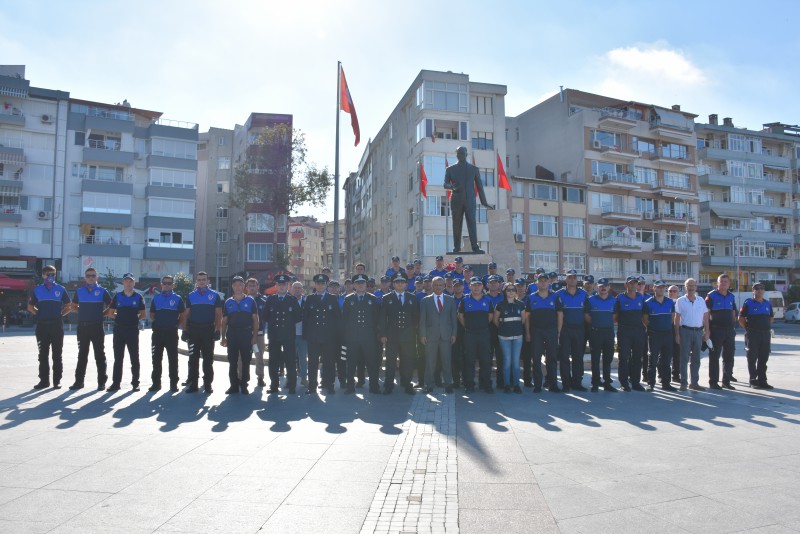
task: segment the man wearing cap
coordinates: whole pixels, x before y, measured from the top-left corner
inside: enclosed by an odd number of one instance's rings
[[[376,282],[375,278],[369,276],[367,282],[366,287],[366,291],[369,293],[374,295],[374,292],[376,288]]]
[[[655,294],[646,300],[643,312],[643,322],[648,331],[650,354],[648,373],[648,382],[650,391],[654,390],[657,374],[660,378],[662,383],[662,389],[668,391],[677,391],[670,383],[672,352],[674,338],[673,331],[675,303],[665,295],[666,284],[662,279],[654,282]]]
[[[479,380],[478,387],[488,393],[494,393],[491,383],[491,376],[490,341],[489,325],[493,317],[493,311],[490,299],[483,294],[483,285],[481,279],[473,276],[470,281],[470,294],[464,297],[458,309],[458,320],[465,328],[464,347],[464,364],[463,379],[466,390],[469,393],[475,390],[475,361],[479,362]]]
[[[445,282],[445,288],[444,293],[453,296],[454,292],[454,279],[451,272],[448,271],[442,276]]]
[[[533,276],[533,281],[528,284],[527,294],[531,294],[539,291],[539,275],[544,274],[546,275],[545,278],[548,278],[543,268],[539,267],[536,270]]]
[[[114,295],[110,304],[107,315],[114,318],[113,344],[114,360],[112,382],[107,391],[118,391],[121,383],[125,348],[127,347],[131,362],[132,382],[131,381],[133,391],[139,391],[140,366],[139,355],[139,321],[146,318],[146,309],[143,297],[134,290],[135,279],[132,273],[124,273],[123,278],[123,291]]]
[[[391,292],[391,279],[389,275],[385,275],[380,278],[380,288],[375,291],[374,294],[378,300],[379,304],[382,300],[383,296],[390,292]]]
[[[394,291],[384,296],[381,303],[378,327],[380,339],[385,348],[386,354],[386,374],[384,388],[384,393],[389,394],[393,391],[396,367],[399,358],[400,376],[400,384],[408,394],[414,394],[414,387],[412,381],[416,351],[416,339],[418,319],[418,308],[414,295],[407,291],[407,279],[401,274],[394,276],[393,283]]]
[[[365,366],[369,377],[370,385],[369,389],[370,393],[380,393],[379,384],[379,355],[377,342],[379,313],[380,305],[376,297],[366,292],[367,275],[363,274],[356,274],[352,279],[356,293],[346,296],[342,314],[342,324],[344,332],[347,359],[346,364],[346,388],[345,393],[351,394],[355,392],[355,376],[359,370],[360,364]]]
[[[462,244],[462,224],[466,216],[468,234],[473,252],[483,252],[478,245],[475,216],[476,206],[474,191],[477,190],[482,205],[489,209],[495,208],[487,202],[485,195],[479,169],[467,162],[467,147],[461,146],[456,149],[457,163],[447,167],[445,172],[444,185],[445,190],[452,191],[451,203],[454,245],[453,252],[459,252]]]
[[[391,266],[386,270],[385,275],[391,279],[398,274],[402,273],[403,271],[400,265],[400,258],[397,256],[393,256],[391,259]]]
[[[493,261],[488,264],[487,268],[489,273],[482,277],[482,281],[484,285],[484,287],[488,289],[488,285],[489,277],[494,277],[497,273],[497,263]]]
[[[150,318],[152,326],[152,335],[151,344],[153,369],[151,376],[152,384],[148,391],[155,392],[161,390],[162,364],[164,350],[167,354],[169,379],[171,392],[177,392],[179,379],[178,372],[178,328],[184,329],[185,325],[185,305],[183,299],[173,291],[174,283],[174,277],[170,275],[164,275],[161,279],[161,292],[153,297],[150,306]]]
[[[53,373],[53,387],[58,389],[63,375],[62,350],[64,334],[62,317],[71,311],[71,301],[64,287],[55,282],[56,268],[52,265],[47,265],[42,269],[43,283],[35,287],[29,296],[27,310],[32,314],[36,321],[36,337],[38,348],[39,374],[39,381],[33,389],[43,389],[50,386],[50,350],[52,347]]]
[[[334,383],[336,376],[336,360],[339,356],[341,342],[339,338],[341,313],[337,298],[326,291],[329,279],[327,275],[319,274],[314,276],[315,293],[307,297],[305,307],[303,311],[303,334],[308,344],[308,385],[307,394],[316,394],[320,361],[322,365],[322,386],[330,394],[335,394]]]
[[[618,378],[624,391],[628,392],[632,389],[638,391],[646,391],[640,382],[642,359],[646,333],[642,319],[644,304],[644,297],[637,292],[638,276],[629,276],[626,280],[626,291],[617,295],[614,314],[614,320],[618,325],[617,339],[619,354]]]
[[[208,287],[208,275],[204,270],[196,273],[195,282],[196,289],[188,295],[186,307],[188,331],[184,330],[183,338],[189,342],[189,373],[187,393],[198,392],[198,386],[200,361],[201,355],[203,362],[203,380],[205,393],[209,394],[213,392],[212,386],[214,374],[213,367],[214,342],[221,339],[222,312],[223,302],[219,294]]]
[[[542,370],[542,355],[545,354],[545,366],[546,370],[545,385],[552,393],[562,391],[557,384],[558,350],[558,315],[556,309],[556,294],[549,290],[549,276],[542,271],[537,278],[537,290],[526,297],[526,311],[529,319],[525,322],[526,328],[526,339],[530,342],[531,352],[534,392],[541,392],[543,383]],[[569,370],[563,367],[561,373],[563,384],[568,388],[570,383],[563,378],[569,375]]]
[[[97,368],[98,384],[98,391],[104,390],[107,379],[107,367],[104,349],[104,342],[103,319],[111,302],[111,297],[107,290],[97,284],[97,271],[90,266],[85,272],[86,284],[76,290],[73,300],[73,310],[77,305],[79,325],[77,330],[78,358],[75,374],[75,383],[70,386],[71,391],[84,388],[84,378],[88,361],[88,354],[91,343]]]
[[[474,275],[474,271],[470,264],[464,264],[463,268],[463,272],[465,284],[465,287],[469,286],[470,281],[471,279]]]
[[[407,291],[413,293],[417,292],[417,288],[415,284],[416,280],[414,272],[414,265],[411,261],[406,264],[405,276],[408,284]]]
[[[550,287],[550,290],[555,292],[559,290],[560,290],[561,286],[556,286],[557,283],[558,285],[558,274],[555,272],[549,272],[548,275]]]
[[[296,325],[302,318],[302,310],[296,298],[288,292],[288,286],[289,280],[287,275],[280,274],[273,277],[276,284],[276,293],[269,296],[266,301],[265,310],[268,338],[270,387],[267,393],[277,393],[279,389],[279,373],[281,368],[286,367],[286,382],[285,386],[289,394],[295,394],[297,378],[296,373],[297,366],[295,348]]]
[[[774,312],[770,301],[764,298],[764,283],[758,282],[753,285],[753,297],[745,300],[740,311],[738,320],[740,325],[745,329],[745,344],[749,374],[749,383],[752,388],[770,390],[775,388],[767,382],[767,363],[771,348],[771,328],[774,318]]]
[[[590,334],[592,381],[591,392],[597,392],[601,384],[606,392],[615,392],[618,390],[612,385],[611,372],[611,365],[614,354],[614,311],[616,300],[610,293],[610,284],[606,278],[599,278],[598,283],[598,291],[587,299],[584,308],[586,321]],[[602,357],[602,382],[600,365]]]
[[[340,296],[343,304],[344,297],[354,292],[352,281],[351,279],[347,278],[344,281],[344,285],[343,290]]]
[[[730,285],[730,277],[724,273],[717,277],[717,288],[709,292],[705,299],[710,314],[709,319],[712,347],[709,352],[708,362],[709,368],[709,385],[711,389],[735,389],[731,384],[733,373],[735,342],[735,326],[737,322],[736,303],[734,295],[729,291]],[[719,385],[720,376],[720,354],[722,358],[722,386]]]
[[[557,326],[559,334],[560,360],[562,384],[565,392],[573,389],[579,391],[588,391],[581,383],[584,370],[583,360],[586,338],[584,308],[588,296],[582,289],[577,287],[577,271],[570,269],[565,273],[565,281],[566,287],[556,293]]]
[[[424,278],[425,274],[421,271],[422,265],[422,260],[418,258],[417,258],[412,261],[414,268],[413,272],[413,276],[416,280],[416,277],[423,276]]]
[[[267,300],[266,296],[260,293],[260,284],[257,279],[250,277],[245,282],[246,293],[255,301],[259,320],[259,326],[256,334],[258,351],[254,351],[254,356],[257,380],[257,387],[266,387],[264,379],[265,375],[264,370],[264,353],[266,348],[265,343],[264,336],[266,332],[266,304]],[[241,377],[241,369],[239,375]]]
[[[490,366],[494,359],[496,371],[496,388],[501,389],[505,387],[503,372],[504,366],[503,354],[498,335],[498,327],[493,321],[489,324],[490,340]],[[498,274],[493,274],[488,276],[485,283],[488,288],[486,295],[490,300],[493,315],[497,305],[505,299],[504,295],[501,291],[502,278]]]
[[[516,285],[515,276],[515,270],[512,268],[508,268],[506,271],[506,277],[505,282],[507,283],[511,283]],[[524,296],[525,292],[519,294],[520,298]]]
[[[250,373],[249,369],[252,349],[256,342],[259,320],[257,306],[253,298],[245,294],[245,282],[242,276],[234,276],[231,282],[233,293],[224,303],[222,312],[221,333],[221,345],[227,348],[230,387],[225,394],[249,394],[248,385]],[[285,293],[288,278],[284,275],[277,275],[286,279],[283,284]],[[272,355],[270,355],[270,374],[272,374]],[[241,378],[239,378],[239,367],[241,367]],[[270,339],[270,351],[273,343]],[[269,311],[267,311],[268,319],[269,324]]]
[[[454,257],[455,267],[454,271],[452,271],[454,278],[459,278],[466,283],[469,282],[465,278],[463,266],[463,257],[459,256]]]
[[[585,291],[588,296],[591,296],[597,294],[597,290],[594,275],[586,275],[583,279],[583,285],[582,289]]]
[[[464,340],[464,327],[457,319],[456,334],[456,339],[451,350],[451,365],[453,380],[452,384],[454,388],[461,388],[462,377],[464,366],[464,350],[463,346]],[[464,298],[464,283],[462,279],[452,278],[453,290],[453,300],[457,312],[461,302]]]
[[[419,333],[421,345],[425,348],[425,376],[426,392],[433,393],[434,376],[438,366],[444,371],[444,382],[447,393],[452,393],[452,373],[451,350],[456,339],[457,329],[457,311],[453,298],[444,294],[444,279],[438,276],[433,279],[432,284],[433,294],[424,297],[420,309]]]
[[[708,309],[704,301],[696,294],[697,282],[692,278],[688,278],[685,283],[686,294],[677,299],[674,322],[676,341],[680,344],[681,358],[680,362],[681,372],[681,380],[680,391],[686,391],[688,381],[688,389],[695,391],[705,391],[704,387],[699,385],[699,374],[701,346],[703,341],[709,340],[709,332]],[[690,365],[691,377],[690,383],[688,373]]]
[[[435,268],[428,273],[433,277],[437,276],[444,277],[449,271],[446,270],[444,263],[444,258],[441,254],[435,257]]]

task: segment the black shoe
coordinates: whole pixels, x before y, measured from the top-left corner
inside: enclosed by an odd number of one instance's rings
[[[655,389],[654,384],[649,384],[647,390],[648,391],[653,392]]]
[[[475,387],[473,386],[466,386],[465,388],[465,392],[469,394],[469,393],[473,393],[475,391]]]
[[[770,390],[774,389],[774,386],[771,385],[766,382],[760,382],[758,386],[762,389]]]
[[[680,383],[680,375],[677,375],[673,374],[672,377],[672,382]]]
[[[626,392],[630,392],[632,391],[630,386],[626,384],[626,385],[621,386],[621,389]]]
[[[352,387],[347,387],[344,391],[345,394],[354,394],[355,392],[355,388],[351,386]]]
[[[678,391],[678,389],[668,383],[664,383],[661,388],[662,390],[667,391],[674,392]]]
[[[72,385],[67,388],[71,390],[76,390],[81,389],[84,387],[84,383],[80,382],[76,382]]]
[[[709,388],[713,390],[719,390],[724,389],[717,383],[710,383]]]
[[[266,387],[266,385],[265,381],[261,378],[259,378],[257,383],[257,387],[262,387],[260,388]]]
[[[369,393],[374,394],[380,394],[381,392],[380,388],[377,386],[370,385],[369,389]]]
[[[552,386],[548,386],[548,391],[552,392],[553,393],[558,393],[562,392],[558,385],[550,385]]]
[[[487,386],[489,387],[484,388],[484,392],[488,394],[494,394],[495,392],[495,391],[491,386]]]
[[[429,394],[434,392],[434,388],[432,387],[427,387],[422,390],[427,394]]]
[[[415,390],[413,386],[414,385],[408,384],[410,385],[405,386],[404,390],[406,394],[413,395],[415,394]]]
[[[39,382],[33,386],[33,389],[38,390],[48,388],[50,385],[50,383],[45,381],[41,381]]]
[[[239,393],[239,388],[234,386],[232,386],[226,390],[225,393],[226,395],[235,394]]]
[[[61,389],[61,386],[60,381],[55,381],[53,385],[53,388],[56,389]]]
[[[241,394],[245,395],[249,395],[249,393],[250,393],[248,388],[246,385],[241,387]]]
[[[525,381],[523,385],[527,388],[532,388],[534,387],[532,382],[530,381]]]
[[[170,392],[175,393],[179,391],[179,388],[177,384],[170,386]]]
[[[392,394],[393,391],[393,387],[384,387],[383,392],[384,395],[388,395]]]
[[[590,389],[591,392],[598,392],[599,388],[597,385],[592,385]]]
[[[141,391],[139,385],[133,385],[132,387],[132,391],[135,392]]]
[[[185,381],[181,382],[181,386],[188,386],[190,385],[190,381],[188,379]]]
[[[733,382],[737,382],[738,384],[738,381],[735,377],[731,377],[730,381]]]
[[[213,392],[212,386],[210,385],[205,385],[204,388],[204,392],[207,394],[212,394]]]
[[[540,393],[542,391],[542,387],[540,386],[534,386],[533,391],[533,393]]]
[[[736,389],[728,382],[723,382],[722,385],[723,389],[734,390]]]
[[[614,387],[614,386],[610,384],[607,384],[603,386],[604,391],[609,392],[618,392],[618,389]]]
[[[517,385],[513,387],[513,392],[517,394],[521,394],[522,392],[522,390],[519,385]]]
[[[449,394],[452,394],[454,391],[452,386],[446,386],[445,388],[445,392]]]
[[[293,387],[288,390],[288,394],[293,395],[297,394],[296,393],[296,389]]]
[[[633,385],[632,388],[634,391],[638,391],[642,392],[647,390],[639,383],[637,383]]]
[[[565,385],[563,385],[561,391],[562,389],[562,392],[566,393],[570,392],[570,387]]]
[[[511,387],[508,385],[507,385],[503,387],[503,389],[504,393],[509,394],[507,393],[511,393]]]
[[[107,388],[108,393],[109,392],[113,392],[121,390],[120,389],[120,385],[112,383],[112,385]]]
[[[572,388],[570,389],[574,390],[584,392],[588,391],[587,388],[581,385],[577,385],[579,386],[572,386]]]
[[[194,393],[199,391],[199,389],[197,385],[190,384],[188,388],[186,389],[186,393]]]
[[[161,385],[159,384],[153,384],[147,391],[154,392],[160,391],[161,387]]]

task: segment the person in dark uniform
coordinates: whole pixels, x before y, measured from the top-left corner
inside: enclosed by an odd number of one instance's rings
[[[415,279],[419,276],[423,276],[424,277],[426,273],[421,272],[422,266],[422,260],[418,258],[413,260],[413,275]]]
[[[444,278],[445,275],[449,272],[445,267],[444,262],[444,258],[441,254],[435,257],[435,268],[428,273],[433,277],[439,276]]]
[[[306,394],[316,394],[318,381],[318,373],[321,362],[322,368],[322,385],[329,395],[335,394],[334,383],[336,376],[335,361],[339,356],[341,342],[339,338],[340,333],[341,311],[336,297],[327,292],[328,276],[324,274],[314,275],[315,293],[307,297],[304,309],[303,324],[303,335],[308,345],[308,385]]]
[[[253,298],[245,294],[245,282],[241,276],[234,276],[231,282],[233,293],[224,303],[222,311],[221,334],[221,345],[227,348],[229,368],[229,374],[230,388],[224,393],[229,394],[240,393],[249,394],[248,386],[250,370],[250,363],[252,347],[256,344],[256,335],[259,325],[259,319],[256,302]],[[270,355],[270,374],[273,375],[272,357]],[[241,380],[239,376],[239,367],[241,367]],[[286,287],[286,281],[283,288],[285,293]]]
[[[208,274],[203,271],[199,271],[195,278],[196,289],[189,294],[187,300],[187,316],[186,323],[188,328],[183,335],[189,343],[189,373],[187,393],[198,392],[200,357],[203,361],[203,380],[205,392],[209,394],[213,392],[212,386],[214,374],[213,367],[214,342],[220,340],[223,302],[219,295],[208,287]]]
[[[150,307],[150,317],[152,325],[152,359],[153,369],[151,377],[152,384],[148,391],[155,392],[161,390],[161,382],[163,353],[166,349],[168,364],[168,370],[171,392],[177,392],[179,379],[178,372],[178,328],[185,328],[185,305],[183,299],[173,291],[174,279],[171,275],[164,275],[161,280],[161,292],[153,297]]]
[[[516,393],[522,393],[519,383],[520,365],[519,360],[527,317],[525,310],[525,304],[517,298],[517,289],[514,284],[506,282],[503,287],[504,298],[494,307],[493,322],[498,329],[498,335],[503,353],[503,374],[504,392],[509,394],[512,390]]]
[[[334,361],[336,372],[336,376],[339,382],[341,388],[347,388],[347,379],[346,375],[347,367],[347,358],[343,332],[339,329],[338,336],[339,351]],[[341,291],[342,287],[337,280],[331,280],[328,284],[327,291],[336,298],[339,306],[340,312],[343,308],[345,295]]]
[[[473,392],[475,388],[475,361],[479,362],[479,387],[487,393],[494,393],[491,383],[490,339],[489,324],[493,317],[493,311],[490,299],[483,294],[483,285],[481,279],[473,276],[470,281],[470,294],[464,297],[459,306],[458,313],[458,319],[465,331],[464,342],[464,363],[463,380],[467,393]]]
[[[402,274],[404,272],[400,265],[400,258],[397,256],[393,256],[391,259],[391,266],[386,270],[385,275],[391,279],[398,274]]]
[[[270,387],[268,393],[277,393],[279,389],[279,372],[282,367],[286,367],[286,388],[290,394],[295,394],[297,378],[295,356],[296,352],[295,345],[296,323],[302,320],[302,310],[296,298],[288,292],[289,282],[289,276],[280,273],[273,278],[276,285],[277,292],[267,297],[265,307],[265,319],[268,335],[269,365]]]
[[[774,312],[771,304],[764,296],[764,285],[760,282],[753,284],[753,298],[746,299],[741,308],[738,321],[741,326],[746,329],[745,338],[745,343],[751,387],[755,389],[774,389],[767,381],[767,363],[771,348],[771,326],[773,322]]]
[[[131,362],[132,382],[131,381],[133,391],[139,391],[140,366],[139,353],[139,334],[138,325],[140,320],[144,320],[146,316],[146,310],[143,297],[134,290],[135,279],[132,273],[124,273],[123,278],[123,291],[115,294],[111,301],[107,315],[114,318],[113,346],[114,356],[112,382],[107,391],[118,391],[121,385],[125,348],[127,347]]]
[[[592,380],[591,391],[596,393],[602,384],[605,391],[616,393],[617,389],[612,385],[611,372],[611,365],[614,355],[614,310],[617,300],[611,295],[609,281],[605,278],[599,278],[598,283],[598,292],[588,298],[585,304],[585,316],[590,334]],[[602,382],[601,379],[601,356],[602,358]]]
[[[103,318],[111,301],[111,297],[107,290],[97,284],[97,271],[91,267],[85,270],[86,285],[77,289],[73,299],[73,307],[77,306],[79,318],[77,333],[78,349],[78,360],[75,375],[75,383],[70,386],[71,391],[84,388],[84,380],[88,359],[90,344],[92,347],[97,368],[98,384],[98,391],[104,390],[107,379],[107,367],[104,349],[104,341]]]
[[[642,365],[641,370],[642,378],[642,382],[648,383],[648,374],[650,352],[649,341],[649,336],[645,333],[645,341],[644,350],[642,354]],[[637,277],[637,293],[641,294],[645,302],[652,296],[646,293],[646,279],[642,276]]]
[[[709,352],[708,360],[709,370],[709,385],[711,389],[735,389],[731,384],[733,372],[735,345],[735,326],[737,322],[736,303],[734,295],[729,291],[730,285],[730,279],[728,275],[723,273],[717,278],[717,288],[709,292],[705,299],[710,315],[709,319],[711,334],[712,347]],[[722,355],[722,386],[719,385],[720,373],[719,362]]]
[[[542,370],[542,355],[545,354],[545,363],[546,375],[544,383],[550,392],[561,392],[557,383],[558,351],[558,317],[556,309],[556,294],[549,290],[549,276],[542,271],[537,278],[538,290],[526,296],[526,311],[528,315],[526,335],[531,347],[534,392],[541,392],[543,383]],[[562,380],[569,371],[562,368]],[[565,382],[562,384],[569,387],[569,383]]]
[[[497,263],[492,261],[487,266],[488,273],[482,277],[482,282],[486,290],[488,290],[488,284],[490,277],[493,277],[497,275]],[[498,287],[498,293],[500,290]]]
[[[248,295],[255,301],[259,318],[259,326],[256,334],[258,351],[254,351],[255,366],[257,381],[257,387],[266,387],[264,379],[265,374],[264,369],[264,355],[266,348],[265,342],[266,324],[266,307],[267,297],[260,292],[260,284],[257,279],[250,277],[245,282],[245,288]],[[241,378],[241,369],[239,375]]]
[[[672,355],[674,336],[673,330],[675,305],[673,301],[665,295],[666,282],[657,279],[654,283],[655,292],[653,296],[646,300],[643,310],[643,322],[646,328],[649,340],[650,356],[648,372],[648,382],[650,391],[654,390],[657,374],[661,381],[663,391],[678,391],[670,383]]]
[[[297,376],[299,377],[301,386],[307,387],[308,383],[307,379],[308,373],[307,367],[308,361],[308,345],[303,336],[303,326],[302,317],[306,299],[304,286],[301,282],[295,281],[291,287],[292,295],[296,298],[301,309],[301,319],[295,325],[295,349],[297,365]]]
[[[50,264],[43,268],[42,274],[44,279],[43,283],[35,287],[29,296],[27,309],[34,317],[36,321],[36,337],[38,348],[39,374],[39,381],[33,389],[42,389],[50,386],[50,352],[52,348],[53,387],[58,389],[63,375],[62,350],[64,334],[62,317],[71,311],[71,301],[65,288],[55,282],[56,268]]]
[[[638,277],[629,275],[626,280],[626,292],[617,295],[614,313],[614,319],[618,326],[617,338],[619,355],[618,377],[623,390],[630,393],[631,389],[638,391],[646,391],[640,382],[642,359],[642,354],[644,350],[646,334],[642,319],[644,304],[644,298],[637,290]]]
[[[406,291],[407,285],[406,278],[402,275],[396,275],[393,280],[394,291],[384,296],[381,302],[379,324],[378,328],[381,342],[385,347],[386,357],[386,374],[384,388],[384,394],[390,394],[394,386],[395,370],[399,358],[400,378],[400,384],[408,394],[414,394],[414,386],[412,382],[416,351],[416,344],[418,317],[418,308],[414,295]]]
[[[579,391],[588,391],[582,384],[582,378],[584,370],[583,357],[586,341],[584,307],[588,296],[582,289],[577,287],[577,272],[573,270],[568,270],[565,275],[565,281],[566,287],[556,293],[556,307],[558,323],[561,375],[564,392],[573,389]]]
[[[374,296],[377,298],[379,303],[381,302],[383,296],[392,291],[390,286],[391,282],[391,277],[385,275],[380,278],[380,285],[381,287],[374,292]]]
[[[366,292],[366,284],[368,277],[364,274],[355,274],[352,280],[356,292],[347,296],[342,312],[342,325],[345,340],[347,360],[347,388],[344,393],[351,394],[355,392],[355,376],[358,372],[359,363],[363,362],[368,373],[370,385],[369,389],[370,393],[380,393],[379,381],[378,325],[380,304],[375,296]]]
[[[505,283],[511,283],[515,285],[516,286],[515,274],[515,270],[512,268],[508,268],[506,271],[506,276]],[[518,298],[522,299],[525,295],[525,293],[520,293],[522,294],[518,294]]]
[[[457,321],[456,338],[451,351],[451,365],[453,381],[452,387],[456,389],[461,387],[462,381],[462,375],[464,367],[464,351],[463,347],[464,335],[464,328],[462,324]],[[456,312],[460,304],[464,297],[464,285],[463,280],[456,278],[452,278],[453,282],[453,296]]]

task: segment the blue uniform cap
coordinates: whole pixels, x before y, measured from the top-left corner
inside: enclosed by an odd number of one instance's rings
[[[506,274],[515,274],[515,270],[513,268],[509,268],[506,270]]]
[[[593,283],[595,282],[595,279],[593,275],[586,275],[584,278],[584,282]]]
[[[331,280],[328,282],[328,286],[340,286],[339,282],[336,280]]]
[[[329,277],[327,275],[323,274],[318,274],[314,276],[313,281],[316,283],[326,283],[329,281]]]
[[[646,281],[644,277],[643,276],[639,276],[637,279],[637,283],[646,283]]]
[[[470,284],[475,284],[477,283],[482,284],[482,280],[480,278],[476,277],[472,277],[470,280]]]
[[[415,282],[421,282],[425,279],[424,278],[423,276],[418,276],[416,277],[415,278]]]
[[[401,259],[397,256],[393,256],[391,259],[391,261],[395,262],[395,261],[399,262],[400,260]]]
[[[242,276],[234,276],[231,281],[231,284],[238,281],[244,283],[244,280]]]
[[[656,280],[653,285],[657,287],[660,286],[665,286],[667,285],[665,281],[661,280]]]
[[[434,277],[429,274],[424,276],[423,277],[423,281],[432,281],[433,278]]]
[[[463,270],[469,270],[471,271],[472,269],[470,265],[468,264],[467,264],[463,266]]]
[[[464,283],[463,280],[460,278],[455,278],[453,281],[453,285],[462,285],[463,287]]]
[[[380,278],[381,283],[382,282],[387,282],[391,281],[391,277],[387,275],[385,275]]]
[[[123,280],[126,279],[136,280],[133,274],[129,272],[123,275]]]
[[[549,279],[549,277],[546,273],[542,272],[537,275],[537,280],[548,279]]]
[[[408,262],[406,265],[406,268],[412,268],[413,270],[414,264],[412,262]]]
[[[367,282],[370,283],[374,284],[376,282],[374,278],[370,277],[368,277]]]
[[[571,269],[566,271],[565,276],[577,276],[577,271],[573,269]]]
[[[540,267],[536,269],[535,274],[545,273],[545,270],[541,267]]]
[[[597,282],[599,286],[605,286],[609,285],[609,282],[607,278],[599,278]]]
[[[451,271],[447,271],[444,275],[445,280],[446,279],[450,279],[453,278],[453,275]]]
[[[633,282],[638,282],[638,277],[636,276],[628,276],[626,279],[626,283]]]
[[[442,260],[444,259],[442,255],[439,255],[435,258],[438,262],[438,260]]]
[[[548,272],[548,277],[551,278],[557,278],[558,276],[556,272],[550,272],[549,274]]]
[[[765,289],[765,288],[764,284],[760,282],[756,282],[752,286],[754,290],[759,289]]]
[[[488,264],[488,268],[492,268],[496,269],[497,267],[497,266],[496,262],[491,262]]]
[[[463,263],[463,258],[460,256],[458,256],[453,260],[457,263]]]
[[[278,274],[280,275],[276,275],[273,279],[274,282],[279,283],[287,283],[291,280],[289,280],[289,276],[284,274]]]
[[[421,266],[422,262],[420,259],[417,259],[413,260],[413,265],[420,264]]]

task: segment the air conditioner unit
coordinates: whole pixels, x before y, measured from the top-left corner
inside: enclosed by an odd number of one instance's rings
[[[520,243],[525,242],[525,234],[514,234],[515,242],[516,242]]]
[[[135,152],[134,155],[134,159],[139,160],[143,159],[142,158],[142,154],[139,152]]]
[[[37,216],[38,220],[50,220],[52,216],[51,212],[42,210],[43,211],[38,211]]]
[[[593,182],[595,183],[599,183],[599,184],[603,183],[603,177],[601,176],[593,176]]]
[[[648,220],[652,220],[654,218],[654,214],[652,211],[648,211],[643,213],[644,219]]]
[[[599,247],[599,241],[597,240],[592,240],[591,242],[591,246],[595,248]]]
[[[593,148],[598,149],[602,148],[600,147],[602,146],[600,141],[598,140],[594,140],[593,143]]]
[[[47,124],[48,124],[52,123],[52,116],[47,114],[43,114],[41,117],[41,122]]]

